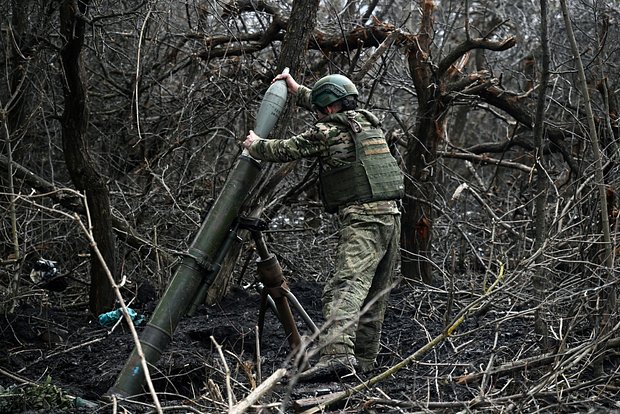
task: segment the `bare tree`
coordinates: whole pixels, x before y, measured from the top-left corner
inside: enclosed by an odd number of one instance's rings
[[[88,1],[65,1],[60,8],[60,27],[64,43],[61,50],[62,66],[62,80],[65,106],[62,118],[63,150],[68,170],[77,189],[85,193],[91,220],[93,236],[108,268],[115,274],[116,262],[116,250],[111,217],[111,209],[106,182],[95,166],[88,149],[87,140],[88,111],[86,86],[84,85],[81,55],[86,24],[84,17]],[[94,255],[91,264],[91,273],[89,305],[91,311],[95,316],[111,308],[114,300],[114,292],[108,280],[105,266]]]
[[[446,140],[446,118],[449,107],[458,95],[468,95],[480,90],[487,89],[495,83],[486,72],[482,71],[466,75],[462,74],[471,52],[476,49],[499,51],[509,49],[515,45],[515,38],[508,37],[500,41],[488,40],[495,33],[489,32],[480,37],[471,37],[466,21],[465,39],[453,48],[447,55],[436,60],[433,49],[434,29],[434,18],[435,6],[433,1],[421,1],[419,5],[422,12],[419,31],[414,41],[409,42],[407,56],[410,74],[414,82],[418,104],[415,129],[407,147],[406,170],[411,176],[411,180],[406,181],[406,192],[408,196],[404,202],[403,230],[401,241],[403,252],[403,273],[406,277],[420,278],[429,284],[432,280],[431,249],[432,224],[435,214],[436,183],[434,178],[439,169],[436,164],[438,147],[441,142]]]
[[[535,228],[535,242],[533,246],[533,250],[544,249],[547,226],[545,211],[547,203],[548,179],[543,162],[544,147],[543,142],[545,127],[544,113],[547,99],[546,93],[549,79],[549,60],[548,17],[548,8],[546,0],[540,0],[540,39],[542,54],[540,76],[533,134],[536,151],[536,157],[534,161],[536,172],[536,196],[534,216]],[[551,349],[548,326],[545,319],[549,316],[549,310],[543,305],[536,315],[535,327],[542,338],[542,348],[546,351]],[[533,285],[536,292],[536,297],[539,302],[543,302],[548,287],[544,267],[533,275]],[[542,255],[537,255],[537,262],[541,263]]]
[[[601,259],[601,276],[603,288],[599,297],[602,303],[596,305],[597,321],[603,335],[608,333],[617,319],[616,291],[614,269],[614,252],[611,243],[606,181],[604,176],[603,163],[603,157],[601,152],[597,129],[592,108],[592,103],[587,83],[585,72],[573,30],[567,5],[565,0],[560,0],[560,3],[569,41],[577,69],[580,87],[584,100],[585,113],[587,122],[591,149],[593,158],[595,180],[594,185],[598,191],[598,208],[600,212],[600,219],[602,236],[600,252],[596,255]],[[602,369],[600,359],[596,368],[599,373]]]

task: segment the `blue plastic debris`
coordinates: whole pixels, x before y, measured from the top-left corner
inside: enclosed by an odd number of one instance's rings
[[[98,315],[98,321],[101,326],[105,327],[109,327],[114,325],[117,321],[123,317],[122,308],[117,309]],[[139,326],[144,320],[144,315],[138,315],[136,311],[130,308],[127,308],[127,312],[132,321],[134,325]]]
[[[76,408],[81,408],[96,409],[98,408],[98,404],[94,402],[84,399],[80,397],[76,397],[74,401],[74,404]]]

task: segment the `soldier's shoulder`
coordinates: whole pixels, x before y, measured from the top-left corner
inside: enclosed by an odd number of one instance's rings
[[[381,122],[377,116],[371,112],[367,110],[362,109],[358,109],[357,111],[356,109],[356,120],[358,120],[358,122],[367,122],[371,124],[372,126],[379,127],[381,126]]]
[[[329,120],[329,121],[322,122],[320,121],[315,124],[316,129],[325,135],[331,135],[335,131],[341,132],[347,130],[346,126],[336,121]]]
[[[334,131],[339,131],[331,125],[324,123],[317,123],[311,127],[304,132],[301,136],[305,139],[312,142],[320,141],[324,141],[334,134]]]

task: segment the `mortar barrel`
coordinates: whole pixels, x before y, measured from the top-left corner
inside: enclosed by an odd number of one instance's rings
[[[194,299],[203,281],[203,275],[207,272],[229,232],[233,221],[237,217],[242,204],[254,185],[260,171],[260,164],[250,157],[241,155],[231,172],[220,194],[191,244],[187,254],[183,259],[140,337],[140,341],[147,363],[152,364],[157,362],[167,347],[180,320]],[[137,349],[134,349],[113,386],[107,394],[125,397],[140,393],[145,379]]]
[[[154,312],[149,322],[141,334],[140,342],[147,364],[155,364],[167,347],[180,320],[192,304],[206,274],[213,269],[214,261],[226,238],[233,222],[238,216],[243,203],[252,189],[261,169],[258,161],[249,156],[248,151],[244,150],[230,174],[220,194],[206,217]],[[259,136],[267,137],[283,111],[287,96],[286,81],[277,81],[269,87],[259,108],[256,120],[255,130]],[[120,373],[115,383],[105,394],[126,397],[140,393],[145,379],[145,374],[141,364],[141,360],[136,347],[132,352]]]
[[[196,294],[192,303],[188,309],[187,316],[193,316],[197,308],[203,303],[204,303],[209,289],[222,267],[222,265],[232,246],[236,238],[238,238],[236,225],[229,229],[228,234],[218,251],[213,263],[209,271],[203,275],[203,280]]]

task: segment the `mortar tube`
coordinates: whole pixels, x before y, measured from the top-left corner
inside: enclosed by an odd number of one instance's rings
[[[203,280],[187,313],[188,316],[192,316],[200,305],[205,301],[208,291],[208,290],[221,269],[222,264],[229,252],[235,239],[238,239],[237,233],[238,225],[233,225],[218,252],[214,262],[209,271],[204,275]]]
[[[210,270],[214,258],[221,247],[233,222],[237,217],[243,203],[255,184],[260,171],[260,163],[249,155],[245,149],[230,174],[221,192],[198,232],[146,327],[142,333],[140,341],[146,362],[153,365],[159,359],[170,341],[180,319],[190,307],[203,281],[203,274]],[[254,130],[260,136],[266,138],[282,113],[287,99],[287,86],[285,81],[281,80],[272,84],[268,89],[258,111]],[[114,395],[122,398],[138,394],[141,390],[145,377],[137,350],[135,347],[115,383],[105,394]]]
[[[261,169],[260,164],[250,156],[241,155],[229,176],[220,194],[209,212],[164,294],[140,337],[140,341],[147,364],[155,364],[167,347],[181,318],[187,311],[204,279],[203,274],[210,269],[211,261],[217,254],[228,235],[233,222],[236,218],[245,199],[252,189]],[[124,398],[141,393],[145,377],[137,350],[135,347],[113,386],[108,390],[107,395],[113,395]]]

